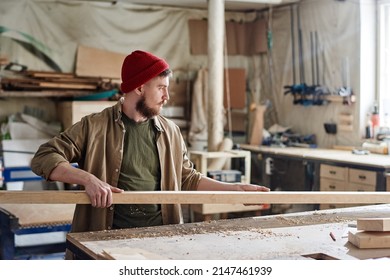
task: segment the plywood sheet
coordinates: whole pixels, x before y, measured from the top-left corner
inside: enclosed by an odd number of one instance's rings
[[[123,61],[127,55],[120,53],[99,49],[85,46],[79,46],[77,53],[76,68],[76,72],[77,76],[97,77],[101,77],[117,79],[121,79],[121,69]]]
[[[371,231],[390,231],[390,218],[368,218],[362,219],[364,218],[360,219],[357,219],[357,228],[358,230]]]
[[[245,69],[237,68],[228,68],[230,69],[225,69],[224,74],[225,83],[224,86],[224,108],[240,109],[244,109],[246,106],[246,74]]]
[[[266,23],[263,19],[259,19],[253,22],[226,22],[225,25],[226,37],[227,53],[230,55],[253,55],[267,52],[267,42]],[[207,20],[200,20],[194,19],[188,21],[188,25],[190,38],[190,50],[192,55],[207,55],[208,37],[208,24]]]

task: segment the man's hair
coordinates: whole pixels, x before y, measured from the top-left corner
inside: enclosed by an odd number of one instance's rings
[[[172,77],[173,73],[174,72],[170,69],[167,69],[165,70],[158,75],[160,77]]]

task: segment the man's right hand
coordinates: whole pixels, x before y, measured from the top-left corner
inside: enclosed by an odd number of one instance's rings
[[[73,167],[73,166],[66,162],[62,162],[53,169],[50,175],[50,180],[79,185],[84,186],[85,190],[89,197],[93,207],[104,208],[111,206],[113,202],[112,194],[113,192],[118,193],[123,192],[123,190],[112,186],[107,183],[102,181],[92,174],[88,172],[78,168]]]
[[[119,193],[125,191],[119,188],[115,187],[114,187],[100,180],[94,176],[92,174],[92,179],[86,184],[84,185],[86,192],[88,195],[91,201],[91,205],[94,207],[101,208],[106,208],[112,205],[113,201],[112,193]]]

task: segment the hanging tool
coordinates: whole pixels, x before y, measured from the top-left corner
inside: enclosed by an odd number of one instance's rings
[[[300,20],[299,7],[296,5],[291,5],[291,24],[292,50],[293,72],[293,85],[289,86],[283,86],[287,90],[283,93],[286,94],[291,93],[294,98],[293,104],[305,104],[306,95],[308,95],[311,91],[304,81],[304,72],[303,55],[302,36],[302,32],[300,24]],[[295,46],[294,29],[295,31],[294,24],[294,8],[296,8],[298,25],[298,40],[299,70],[300,84],[296,84],[295,77],[295,51],[294,44]]]
[[[293,85],[284,86],[285,90],[284,94],[292,93],[294,99],[292,104],[299,104],[307,106],[310,105],[322,105],[324,101],[323,97],[326,92],[324,88],[319,85],[319,74],[318,51],[318,36],[317,32],[310,32],[311,55],[312,69],[312,85],[307,85],[305,81],[305,76],[303,48],[302,29],[301,27],[299,5],[292,5],[290,10],[291,26],[292,54]],[[295,65],[295,37],[294,14],[294,8],[296,8],[298,26],[299,68],[300,83],[296,84]]]

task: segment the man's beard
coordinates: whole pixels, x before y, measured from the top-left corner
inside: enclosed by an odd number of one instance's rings
[[[149,119],[155,116],[159,115],[160,111],[147,106],[145,97],[143,95],[140,100],[137,102],[136,106],[136,110],[142,115],[148,119]]]

